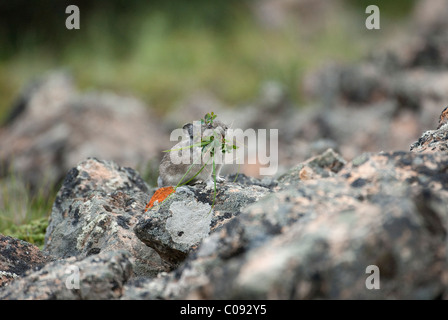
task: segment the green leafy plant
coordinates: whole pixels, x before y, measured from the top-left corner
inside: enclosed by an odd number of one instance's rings
[[[208,124],[212,125],[213,124],[213,120],[218,116],[212,112],[211,113],[207,113],[204,117],[204,119],[201,119],[201,124]]]

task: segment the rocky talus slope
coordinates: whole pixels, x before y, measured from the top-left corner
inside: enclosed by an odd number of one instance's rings
[[[145,207],[155,190],[147,185],[135,170],[118,166],[115,162],[88,158],[69,171],[54,203],[43,252],[32,245],[4,236],[0,238],[1,299],[250,299],[254,298],[269,299],[433,299],[445,297],[448,291],[446,281],[448,210],[448,155],[441,146],[447,144],[448,126],[442,125],[439,129],[427,132],[406,152],[365,153],[348,162],[331,149],[293,167],[285,174],[277,179],[260,180],[242,175],[227,178],[226,182],[219,184],[213,207],[213,191],[200,184],[180,187],[166,200],[145,212]],[[380,290],[366,288],[367,266],[376,265],[380,272]],[[69,285],[73,279],[73,270],[77,270],[78,287]]]

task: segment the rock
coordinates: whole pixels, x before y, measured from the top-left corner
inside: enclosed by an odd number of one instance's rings
[[[402,146],[408,146],[424,131],[435,127],[435,120],[440,111],[440,107],[448,98],[448,48],[446,23],[448,16],[446,0],[423,0],[417,2],[408,34],[395,37],[392,45],[382,45],[371,51],[368,56],[359,63],[347,65],[328,63],[318,70],[314,70],[304,78],[303,92],[307,97],[322,107],[312,106],[312,110],[306,113],[300,110],[297,116],[282,120],[292,124],[281,127],[291,128],[288,136],[292,138],[287,145],[300,145],[300,148],[289,148],[288,163],[295,159],[302,161],[309,157],[309,142],[321,139],[330,139],[335,142],[341,155],[347,160],[351,160],[363,152],[406,150]]]
[[[442,280],[445,260],[447,219],[446,215],[447,197],[446,174],[430,168],[436,167],[443,172],[447,166],[447,156],[427,156],[404,153],[367,155],[356,165],[350,163],[335,176],[316,180],[306,180],[292,188],[276,193],[251,205],[237,218],[246,230],[257,230],[253,221],[267,221],[278,226],[277,235],[232,260],[208,270],[209,279],[185,295],[189,298],[222,299],[353,299],[364,298],[430,299],[440,297],[446,288]],[[365,286],[366,267],[373,264],[381,269],[381,291],[367,290]],[[247,243],[269,233],[266,229],[257,233],[245,232]],[[247,219],[256,216],[260,218]]]
[[[202,185],[181,187],[164,204],[154,206],[149,212],[143,211],[153,192],[133,169],[121,167],[112,162],[91,158],[82,162],[68,173],[54,203],[49,225],[46,232],[44,249],[52,255],[61,258],[74,256],[84,257],[106,251],[127,250],[131,255],[135,275],[153,277],[162,271],[171,271],[206,237],[212,232],[240,213],[241,208],[269,193],[269,189],[257,185],[249,186],[227,183],[218,186],[214,209],[212,209],[214,190],[204,190]]]
[[[289,171],[278,178],[279,188],[286,188],[292,184],[297,184],[301,180],[307,180],[326,177],[333,176],[346,164],[346,160],[336,153],[332,149],[328,149],[320,155],[314,157],[290,169]]]
[[[55,200],[45,238],[44,250],[56,257],[65,258],[73,256],[80,257],[85,257],[103,252],[125,250],[131,254],[131,260],[134,265],[133,270],[137,275],[153,276],[166,268],[156,252],[142,243],[134,234],[133,229],[139,218],[143,213],[145,206],[151,195],[150,189],[134,169],[121,167],[110,161],[102,161],[91,158],[80,163],[69,171]]]
[[[313,299],[434,299],[446,296],[446,264],[448,216],[448,153],[429,153],[401,152],[365,153],[348,162],[330,148],[322,154],[297,165],[277,181],[263,182],[243,175],[234,182],[227,181],[218,185],[215,205],[212,209],[213,191],[201,184],[180,187],[165,202],[143,212],[152,192],[133,169],[120,167],[112,162],[87,159],[69,172],[55,202],[47,234],[45,248],[57,261],[44,263],[39,270],[32,269],[0,290],[0,298],[7,299]],[[368,266],[378,267],[381,290],[367,289]],[[81,289],[67,289],[73,279],[73,270],[79,270]]]
[[[48,264],[40,270],[28,274],[24,277],[13,282],[7,287],[0,291],[0,299],[5,300],[83,300],[116,299],[121,297],[124,283],[128,280],[132,273],[132,266],[127,252],[113,252],[111,251],[98,254],[82,259],[74,257],[58,260]]]
[[[0,234],[0,287],[7,286],[10,281],[24,276],[28,270],[38,270],[53,259],[53,258],[45,254],[36,246],[24,241]]]
[[[274,188],[277,184],[277,180],[272,178],[273,177],[266,176],[261,179],[258,179],[254,177],[248,176],[244,174],[232,174],[227,177],[227,181],[230,182],[248,186],[260,186],[265,188],[270,189]]]
[[[291,184],[273,188],[273,192],[242,209],[241,213],[202,240],[197,249],[191,252],[175,271],[162,274],[152,279],[142,279],[126,284],[122,299],[313,299],[432,299],[441,297],[445,291],[446,237],[447,223],[446,208],[448,204],[448,154],[379,153],[365,153],[324,177],[316,175],[315,179],[300,179],[283,177]],[[366,268],[371,265],[378,266],[381,276],[381,290],[366,289]],[[330,151],[318,161],[314,159],[307,163],[326,163],[321,160],[341,157]]]
[[[362,152],[367,152],[403,150],[403,145],[409,145],[415,137],[428,128],[434,126],[434,119],[440,112],[439,106],[440,102],[447,98],[448,81],[448,73],[441,71],[404,69],[399,71],[383,67],[371,61],[367,61],[356,67],[330,66],[321,71],[320,79],[313,84],[323,106],[303,115],[299,126],[287,126],[296,129],[296,133],[291,133],[297,140],[313,141],[326,138],[335,141],[339,151],[345,159],[351,160]],[[304,155],[296,154],[296,158],[302,159]]]
[[[410,151],[419,153],[424,152],[447,152],[448,148],[448,143],[446,139],[447,134],[448,130],[448,126],[446,125],[439,129],[426,131],[417,142],[413,143],[410,148]]]
[[[448,127],[447,120],[448,106],[442,112],[439,118],[439,122],[438,126],[436,130],[429,130],[423,133],[419,140],[411,145],[410,151],[419,153],[424,152],[446,152],[448,149],[448,143],[447,139],[448,133]]]
[[[174,269],[186,258],[187,254],[197,247],[201,241],[223,225],[239,214],[241,209],[250,203],[254,202],[269,193],[269,189],[256,185],[245,186],[228,182],[217,185],[216,199],[214,201],[214,191],[205,189],[205,185],[183,186],[177,189],[175,193],[158,206],[154,206],[145,216],[140,219],[134,230],[138,238],[146,244],[157,251],[161,257]]]
[[[414,10],[413,19],[416,23],[418,27],[426,33],[435,30],[444,28],[447,26],[448,8],[447,6],[448,2],[445,0],[421,0],[417,2]]]
[[[87,157],[95,157],[112,160],[123,166],[145,169],[149,160],[157,158],[162,148],[161,141],[169,140],[159,121],[143,103],[135,98],[107,92],[78,93],[70,75],[60,72],[54,72],[37,79],[20,93],[8,119],[0,131],[0,160],[2,164],[2,175],[14,173],[26,182],[35,191],[50,190],[55,184],[63,179],[67,171]]]
[[[245,256],[230,262],[222,269],[215,268],[211,272],[210,281],[189,295],[217,299],[389,299],[434,299],[440,297],[446,286],[441,282],[445,261],[445,247],[444,242],[446,231],[443,226],[433,231],[426,226],[423,217],[426,213],[418,210],[412,200],[391,198],[382,200],[389,203],[388,210],[382,205],[361,204],[347,211],[332,210],[326,215],[319,215],[314,219],[297,223],[267,244],[250,252]],[[366,268],[371,265],[377,266],[380,271],[380,290],[366,290]]]

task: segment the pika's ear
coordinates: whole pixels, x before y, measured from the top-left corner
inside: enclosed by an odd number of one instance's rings
[[[191,123],[186,123],[188,124],[184,124],[183,129],[185,134],[189,136],[189,137],[193,137],[193,124]]]

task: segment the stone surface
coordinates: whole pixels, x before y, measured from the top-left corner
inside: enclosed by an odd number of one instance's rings
[[[48,262],[52,261],[52,257],[44,254],[40,251],[38,247],[27,242],[6,236],[0,234],[0,287],[6,286],[12,280],[24,276],[28,270],[38,270]]]
[[[434,299],[442,297],[446,289],[446,242],[448,195],[448,154],[422,154],[396,152],[394,153],[364,153],[331,174],[303,180],[293,177],[284,177],[285,181],[292,181],[287,185],[279,184],[270,194],[245,207],[242,212],[202,241],[198,248],[190,253],[174,272],[164,273],[153,279],[140,279],[126,283],[122,299],[170,299],[177,298],[200,299]],[[366,285],[366,268],[371,265],[378,266],[381,276],[381,290],[367,290]],[[320,157],[311,160],[306,163],[326,163],[315,159],[328,159],[329,151]],[[339,155],[333,154],[334,159],[341,159]],[[291,169],[290,175],[295,175],[296,171]]]
[[[256,185],[244,185],[228,182],[217,184],[216,199],[213,190],[205,188],[205,185],[187,186],[182,186],[161,204],[156,205],[143,216],[133,230],[140,240],[157,251],[164,260],[174,268],[185,259],[188,253],[199,245],[201,241],[241,212],[242,208],[270,193],[270,189]],[[243,174],[240,179],[244,180]]]
[[[346,160],[342,158],[339,154],[335,153],[333,149],[328,149],[323,153],[295,166],[278,178],[278,188],[285,188],[302,180],[306,180],[329,177],[329,176],[333,176],[346,164]]]
[[[87,158],[69,173],[55,203],[45,248],[58,260],[47,263],[39,270],[30,269],[24,276],[13,280],[0,291],[0,297],[4,299],[226,299],[436,299],[446,296],[447,231],[448,223],[448,154],[439,152],[427,153],[402,152],[382,153],[365,153],[347,162],[330,148],[322,154],[297,165],[277,181],[266,182],[243,176],[238,178],[245,183],[227,181],[218,185],[215,206],[212,210],[213,191],[200,184],[180,188],[166,201],[144,213],[144,208],[152,192],[132,169],[120,167],[111,162]],[[65,282],[73,265],[78,266],[84,289],[68,291]],[[379,268],[381,290],[366,289],[367,268],[372,265]]]
[[[0,293],[0,299],[5,300],[103,300],[117,299],[122,295],[123,285],[129,278],[132,273],[132,265],[126,252],[111,252],[102,253],[83,259],[74,257],[58,260],[48,264],[40,270],[28,274],[24,277],[13,282]]]
[[[106,251],[127,250],[131,255],[131,259],[134,264],[134,272],[138,275],[154,275],[166,269],[155,251],[146,246],[134,235],[133,228],[144,209],[151,195],[150,189],[134,169],[120,167],[115,163],[91,158],[82,162],[76,167],[69,171],[55,200],[45,238],[44,250],[57,257],[64,258],[73,256],[84,257]]]
[[[239,254],[226,263],[215,265],[209,261],[208,278],[197,282],[196,290],[183,292],[183,297],[194,298],[237,299],[434,299],[442,296],[445,289],[446,244],[448,180],[448,155],[418,155],[410,153],[386,153],[382,154],[366,154],[354,164],[349,162],[336,176],[314,180],[307,180],[251,205],[235,220],[244,230],[245,244],[256,243],[247,254]],[[377,265],[381,273],[381,290],[367,290],[365,284],[368,265]],[[254,221],[267,221],[277,227],[277,232],[271,241],[259,240],[264,238],[269,240],[269,229],[258,232],[259,227],[255,228]]]
[[[436,151],[445,152],[448,150],[448,143],[446,138],[448,131],[448,126],[446,125],[437,130],[430,130],[425,132],[418,141],[412,144],[410,148],[411,152],[438,152]]]
[[[429,130],[423,133],[419,140],[411,145],[410,151],[419,153],[424,152],[446,152],[448,149],[448,143],[447,139],[448,135],[447,112],[448,108],[445,108],[441,113],[439,118],[439,122],[438,126],[436,130]]]

